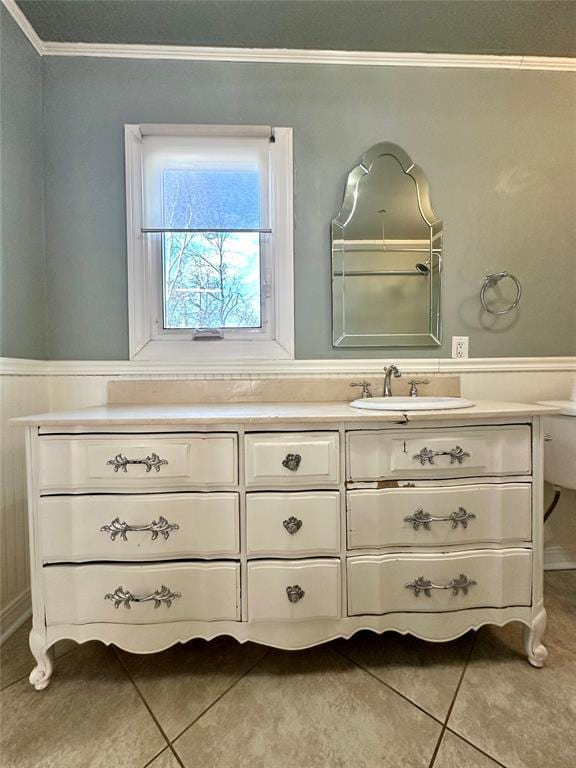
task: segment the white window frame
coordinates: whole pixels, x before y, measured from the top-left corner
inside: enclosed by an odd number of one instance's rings
[[[222,340],[193,341],[191,329],[164,329],[162,321],[162,279],[158,237],[142,234],[143,209],[142,188],[142,139],[144,135],[165,136],[246,136],[263,135],[263,130],[272,131],[270,127],[254,126],[180,125],[130,124],[125,126],[126,197],[129,331],[129,355],[131,360],[170,361],[225,361],[247,359],[294,359],[293,200],[292,127],[277,127],[273,129],[275,139],[270,156],[270,224],[272,233],[263,245],[263,265],[270,301],[262,303],[263,310],[271,315],[263,329],[236,331],[226,334]]]

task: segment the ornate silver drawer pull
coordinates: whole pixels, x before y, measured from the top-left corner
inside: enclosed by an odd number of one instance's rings
[[[286,587],[286,591],[288,598],[291,603],[296,603],[300,601],[305,595],[305,591],[298,585],[294,585]]]
[[[114,608],[117,609],[120,605],[124,605],[127,609],[131,608],[130,602],[139,603],[154,602],[154,609],[158,608],[163,604],[170,608],[174,600],[181,597],[180,593],[171,591],[167,586],[163,585],[152,594],[142,597],[135,596],[129,591],[120,586],[113,592],[105,595],[104,599],[110,600],[114,602]]]
[[[114,541],[119,536],[123,541],[127,541],[127,532],[152,532],[151,540],[155,541],[160,534],[167,541],[171,532],[179,529],[179,525],[170,523],[161,515],[157,521],[153,520],[150,524],[139,526],[127,524],[125,521],[120,521],[119,517],[115,518],[110,524],[105,525],[100,528],[101,532],[110,533],[111,540]]]
[[[112,465],[114,469],[114,472],[118,472],[120,468],[126,474],[128,465],[146,465],[146,472],[150,472],[153,468],[156,472],[160,472],[161,466],[168,464],[168,461],[159,457],[155,452],[143,459],[129,459],[119,453],[112,459],[107,461],[107,465]]]
[[[292,453],[288,453],[282,463],[282,465],[286,468],[292,471],[297,471],[300,465],[302,458],[300,454]]]
[[[416,579],[412,582],[405,584],[405,588],[413,590],[415,596],[419,597],[422,592],[427,597],[432,597],[432,590],[451,590],[454,597],[461,593],[467,595],[470,587],[476,585],[476,581],[469,579],[465,574],[461,574],[456,578],[452,579],[447,585],[437,585],[432,583],[432,581],[421,576]]]
[[[460,524],[465,530],[468,526],[468,520],[475,519],[476,515],[468,512],[465,508],[459,507],[457,511],[452,512],[450,515],[442,517],[436,517],[425,511],[420,507],[411,515],[404,518],[404,521],[410,524],[416,532],[421,527],[427,531],[431,531],[431,523],[436,522],[451,522],[451,529],[457,529]]]
[[[293,516],[292,516],[287,519],[283,521],[283,526],[289,534],[293,535],[299,531],[303,524],[301,520]]]
[[[438,456],[450,456],[450,464],[459,463],[457,464],[462,464],[466,458],[470,457],[469,453],[465,451],[459,446],[455,446],[454,448],[448,451],[434,451],[426,447],[422,448],[419,453],[413,455],[413,459],[419,461],[421,465],[429,464],[434,466],[435,462],[434,459]]]

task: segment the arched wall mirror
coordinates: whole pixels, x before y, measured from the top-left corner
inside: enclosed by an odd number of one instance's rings
[[[342,206],[332,225],[333,342],[335,347],[421,347],[438,346],[441,342],[440,294],[441,290],[442,240],[442,224],[431,207],[428,184],[423,172],[398,145],[386,142],[375,145],[363,155],[360,163],[349,173]]]

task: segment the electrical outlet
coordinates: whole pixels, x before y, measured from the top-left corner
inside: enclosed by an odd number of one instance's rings
[[[468,358],[469,354],[469,337],[465,337],[453,336],[452,339],[452,358],[461,359]]]

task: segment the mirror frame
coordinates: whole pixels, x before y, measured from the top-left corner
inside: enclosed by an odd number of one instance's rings
[[[373,146],[362,155],[360,163],[351,170],[347,178],[343,202],[338,214],[332,221],[331,231],[332,255],[332,326],[334,347],[428,347],[442,345],[441,305],[442,242],[443,233],[442,220],[436,216],[430,201],[429,185],[426,176],[420,167],[413,163],[408,154],[399,146],[390,142],[382,142]],[[404,173],[414,179],[418,205],[423,219],[430,228],[430,300],[429,333],[405,334],[394,333],[356,334],[346,333],[345,322],[344,290],[336,291],[335,274],[338,270],[337,259],[343,250],[343,246],[337,247],[336,243],[344,240],[345,228],[354,214],[358,198],[358,186],[362,178],[371,172],[374,162],[381,157],[388,155],[393,156],[399,163]]]

